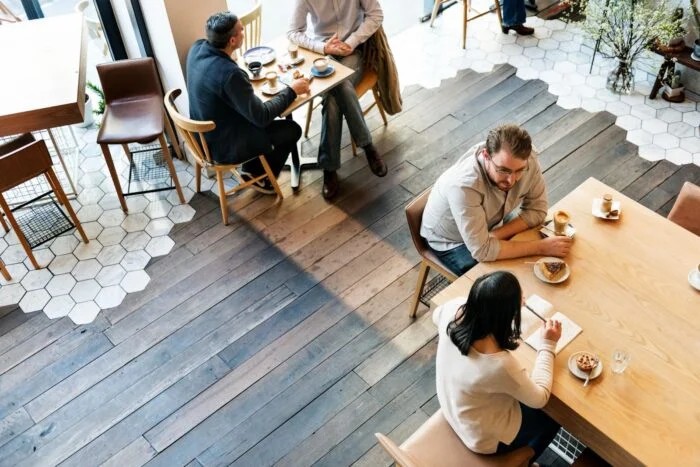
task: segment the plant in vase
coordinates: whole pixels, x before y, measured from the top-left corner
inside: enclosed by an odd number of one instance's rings
[[[700,61],[700,0],[690,0],[690,6],[691,10],[695,23],[696,28],[695,29],[698,36],[694,43],[694,50],[692,54],[691,53],[691,58],[697,61]]]
[[[618,59],[608,77],[606,86],[610,91],[620,94],[630,94],[634,89],[634,80],[633,65],[641,54],[658,42],[665,44],[674,39],[682,28],[681,20],[666,0],[581,0],[581,8],[585,13],[585,18],[578,23],[584,34],[594,41],[600,41],[600,52],[607,57]]]
[[[675,70],[675,66],[667,71],[664,80],[664,91],[661,97],[670,102],[682,102],[685,98],[684,91],[684,87],[681,81],[681,73],[679,70]],[[676,60],[674,57],[674,66]]]

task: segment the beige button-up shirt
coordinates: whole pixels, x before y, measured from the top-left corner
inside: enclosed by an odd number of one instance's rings
[[[289,40],[307,49],[323,54],[325,42],[335,34],[354,49],[372,36],[379,28],[383,21],[383,12],[377,0],[297,0],[287,36]],[[307,35],[307,18],[310,14],[313,27],[313,36]]]
[[[535,152],[530,156],[528,169],[507,193],[499,189],[489,178],[483,165],[483,159],[480,154],[486,143],[482,142],[469,149],[456,164],[445,171],[438,179],[432,189],[423,216],[420,234],[434,250],[446,251],[461,245],[465,244],[474,259],[480,262],[496,260],[500,252],[500,241],[489,235],[490,231],[499,226],[507,215],[519,208],[519,215],[530,228],[542,223],[546,216],[548,206],[545,182]]]

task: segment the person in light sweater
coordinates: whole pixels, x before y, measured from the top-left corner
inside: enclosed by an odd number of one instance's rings
[[[466,304],[463,298],[453,300],[437,308],[433,313],[433,320],[440,331],[436,359],[436,376],[437,396],[445,417],[455,432],[470,450],[481,454],[506,453],[529,444],[535,452],[534,460],[544,451],[560,427],[541,410],[548,402],[552,384],[555,346],[561,335],[561,323],[549,319],[542,329],[542,337],[532,375],[528,376],[524,367],[511,352],[518,347],[520,336],[522,293],[518,280],[511,272],[497,271],[478,278],[472,286]]]

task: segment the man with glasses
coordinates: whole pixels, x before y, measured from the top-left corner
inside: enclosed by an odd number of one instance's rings
[[[556,236],[534,241],[508,241],[514,235],[541,224],[544,220],[547,212],[547,199],[545,183],[539,164],[533,151],[531,139],[526,131],[515,125],[502,125],[490,131],[485,142],[475,145],[451,167],[440,176],[433,187],[424,210],[420,234],[427,242],[430,248],[455,275],[462,275],[480,261],[491,261],[535,255],[563,257],[568,254],[572,243],[570,238]]]

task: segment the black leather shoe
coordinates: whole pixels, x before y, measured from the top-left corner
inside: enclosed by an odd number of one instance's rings
[[[336,196],[339,190],[339,179],[336,171],[330,171],[324,170],[324,178],[322,190],[322,194],[325,199],[330,199]]]
[[[385,163],[374,146],[371,144],[363,147],[369,166],[371,170],[376,176],[381,177],[386,176],[387,172],[387,167]]]
[[[525,36],[534,35],[534,28],[527,27],[521,24],[522,25],[508,26],[502,26],[502,31],[504,34],[508,34],[510,30],[515,31],[518,35]]]

